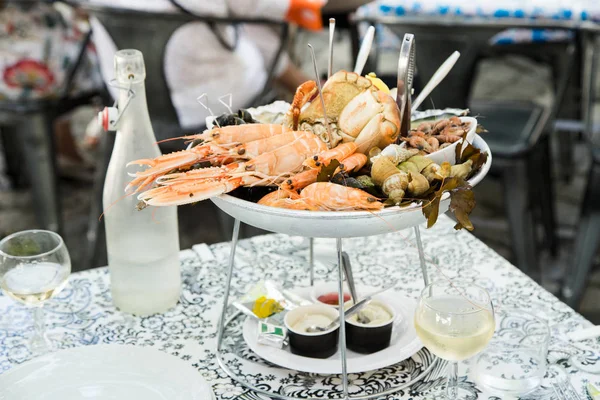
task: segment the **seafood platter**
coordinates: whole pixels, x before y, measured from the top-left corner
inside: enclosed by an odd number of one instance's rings
[[[245,223],[270,231],[310,237],[350,237],[374,235],[400,230],[427,221],[429,226],[434,224],[438,215],[450,209],[458,219],[457,228],[473,229],[468,217],[475,204],[471,188],[483,179],[491,166],[491,154],[486,143],[477,133],[480,129],[475,118],[466,116],[452,116],[412,123],[406,132],[401,132],[402,115],[387,86],[372,74],[365,76],[342,70],[332,75],[319,91],[316,81],[309,81],[299,86],[292,102],[277,123],[265,123],[254,117],[277,116],[273,110],[244,110],[215,118],[215,126],[202,133],[181,138],[189,143],[186,149],[153,159],[136,160],[129,163],[147,167],[135,173],[127,189],[139,196],[138,208],[183,205],[210,199],[225,212]]]
[[[354,286],[349,261],[343,261],[342,238],[376,235],[414,227],[424,281],[429,281],[418,225],[424,222],[431,228],[441,213],[451,210],[457,219],[455,229],[474,229],[468,215],[476,205],[472,188],[484,178],[492,164],[491,153],[486,143],[478,134],[484,131],[474,118],[465,114],[440,116],[417,121],[411,111],[412,78],[415,67],[414,35],[407,34],[403,41],[398,64],[398,86],[395,99],[386,84],[373,74],[361,75],[362,67],[353,72],[343,70],[333,73],[331,66],[334,21],[330,19],[330,66],[325,84],[321,86],[314,50],[310,45],[316,80],[303,83],[297,89],[291,104],[279,102],[250,111],[241,110],[216,117],[208,130],[181,138],[188,143],[186,149],[152,159],[133,160],[128,164],[141,166],[125,190],[137,195],[139,209],[190,204],[209,199],[217,206],[235,219],[223,303],[217,336],[216,359],[223,370],[235,381],[265,396],[283,399],[298,398],[270,391],[240,376],[230,368],[224,337],[240,314],[247,316],[242,325],[243,339],[252,353],[276,366],[317,374],[341,374],[341,396],[349,399],[349,373],[377,370],[407,361],[418,364],[423,373],[361,398],[386,395],[414,383],[434,367],[437,359],[422,347],[411,322],[416,305],[413,300],[383,293],[388,289],[360,289],[367,297],[359,297]],[[336,238],[337,256],[337,287],[321,293],[315,293],[312,238],[309,249],[310,287],[284,291],[275,285],[257,290],[233,303],[239,312],[228,318],[228,307],[241,221],[269,231],[314,238]],[[344,274],[352,297],[346,302]]]

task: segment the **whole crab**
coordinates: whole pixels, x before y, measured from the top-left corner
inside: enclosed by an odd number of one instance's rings
[[[319,98],[316,82],[309,80],[298,87],[290,109],[286,116],[286,124],[294,130],[301,130],[313,132],[326,142],[330,149],[342,142],[355,141],[358,146],[358,152],[367,153],[373,147],[383,148],[397,140],[400,130],[400,116],[398,108],[393,98],[385,92],[377,89],[371,80],[355,73],[342,70],[332,75],[322,88],[328,122],[331,129],[331,139],[325,124],[323,109]]]

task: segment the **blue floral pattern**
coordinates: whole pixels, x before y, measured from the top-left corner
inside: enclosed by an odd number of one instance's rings
[[[233,382],[219,366],[216,359],[217,323],[221,310],[230,244],[221,243],[210,246],[200,245],[180,253],[184,289],[178,306],[163,314],[140,318],[121,313],[111,303],[108,269],[102,268],[73,274],[66,288],[45,306],[49,335],[63,348],[106,343],[128,344],[154,347],[184,360],[197,369],[200,375],[212,384],[217,399],[256,400],[265,398]],[[589,381],[600,387],[600,340],[570,342],[566,333],[589,326],[589,322],[544,290],[468,232],[453,230],[453,221],[442,215],[433,229],[421,230],[430,273],[434,279],[459,276],[482,285],[490,291],[496,307],[526,308],[547,321],[552,331],[548,363],[568,376],[581,398],[585,398],[585,386]],[[418,257],[411,230],[387,235],[343,240],[352,262],[355,280],[366,285],[381,286],[393,279],[397,281],[396,292],[416,299],[423,286]],[[239,296],[261,279],[274,279],[289,288],[308,285],[307,256],[307,239],[273,234],[240,241],[232,284],[232,296]],[[239,328],[243,319],[237,318],[227,327],[225,345],[228,351],[223,357],[229,368],[251,383],[272,392],[300,398],[327,398],[341,387],[341,377],[300,373],[275,366],[263,360],[246,347]],[[0,373],[30,359],[28,339],[33,330],[29,311],[0,293]],[[409,360],[380,370],[350,375],[351,394],[378,393],[406,381],[431,363],[430,354],[425,349]],[[424,378],[393,395],[381,396],[380,400],[403,399],[442,399],[445,382],[445,365],[440,361]],[[459,385],[462,396],[469,399],[498,399],[473,383],[472,365],[468,361],[461,364]],[[337,271],[324,255],[316,264],[317,280],[335,279]],[[556,399],[551,386],[546,384],[525,399]],[[316,239],[316,252],[333,248],[333,241]]]

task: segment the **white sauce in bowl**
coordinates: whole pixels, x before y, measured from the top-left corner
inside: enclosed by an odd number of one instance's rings
[[[384,325],[391,320],[393,317],[386,307],[379,303],[373,302],[367,304],[364,308],[354,315],[347,320],[357,325],[368,326],[375,326]]]
[[[295,332],[302,333],[307,333],[307,329],[311,326],[325,327],[329,325],[333,320],[333,319],[328,316],[324,314],[316,313],[308,313],[298,319],[291,327]]]

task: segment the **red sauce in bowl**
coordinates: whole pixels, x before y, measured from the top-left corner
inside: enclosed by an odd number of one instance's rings
[[[317,299],[319,302],[330,305],[339,305],[339,294],[336,292],[330,292],[332,293],[327,293],[320,296]],[[347,293],[344,293],[344,303],[350,300],[351,300],[351,295]]]

